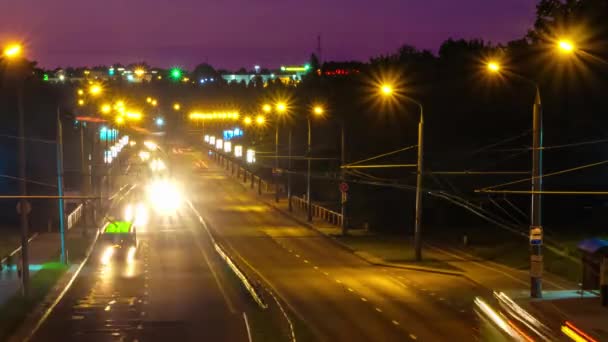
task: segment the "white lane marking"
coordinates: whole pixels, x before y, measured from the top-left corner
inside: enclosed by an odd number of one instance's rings
[[[355,291],[351,288],[348,288],[348,291],[353,292]]]
[[[323,272],[324,275],[329,276],[329,273],[325,272]]]
[[[339,284],[343,282],[342,281],[336,278],[335,280],[337,284],[338,282]]]
[[[296,257],[299,258],[300,258],[300,255],[299,254],[295,254]]]
[[[409,337],[413,340],[417,340],[417,336],[413,334],[409,334]]]
[[[361,297],[361,299],[363,302],[367,302],[367,299],[363,297]]]
[[[309,263],[309,261],[305,259],[304,262],[305,263]]]
[[[318,266],[313,266],[314,269],[317,270],[319,269]]]
[[[382,313],[382,310],[380,308],[376,307],[375,310],[380,313]]]
[[[394,320],[392,320],[392,323],[395,325],[399,325],[400,323],[398,321]]]
[[[245,312],[243,312],[243,318],[245,323],[248,339],[249,342],[251,342],[253,341],[247,316]]]

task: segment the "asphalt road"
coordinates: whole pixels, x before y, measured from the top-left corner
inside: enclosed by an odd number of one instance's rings
[[[311,230],[300,225],[257,200],[255,195],[219,169],[213,161],[204,159],[207,167],[195,168],[196,154],[185,154],[174,158],[175,163],[189,166],[199,174],[189,181],[193,202],[210,226],[242,264],[246,264],[286,303],[288,307],[314,334],[315,340],[332,341],[399,341],[412,340],[435,341],[469,341],[478,339],[478,323],[471,309],[472,300],[479,289],[465,280],[457,277],[413,271],[391,269],[373,266]]]
[[[106,266],[100,262],[100,251],[95,251],[73,285],[34,336],[33,341],[247,341],[247,333],[241,309],[246,298],[236,281],[220,270],[224,266],[214,252],[209,240],[191,214],[185,211],[172,222],[155,219],[143,229],[138,229],[139,245],[134,263],[126,263],[124,256],[116,255]]]

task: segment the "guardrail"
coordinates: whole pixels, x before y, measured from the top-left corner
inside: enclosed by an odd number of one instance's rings
[[[84,205],[80,204],[67,216],[67,229],[69,230],[79,222],[83,215],[83,206]]]
[[[316,217],[321,219],[328,223],[342,227],[343,215],[337,212],[328,209],[319,205],[311,204],[313,217]],[[294,207],[299,208],[303,210],[307,210],[307,201],[303,198],[295,196],[291,196],[291,200]]]

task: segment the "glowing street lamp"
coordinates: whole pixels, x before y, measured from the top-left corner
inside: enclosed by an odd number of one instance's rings
[[[80,96],[84,95],[84,90],[80,89],[78,89],[77,92],[78,95]]]
[[[570,54],[574,52],[575,50],[575,46],[572,41],[565,39],[557,41],[557,47],[560,52],[564,54]]]
[[[94,96],[100,95],[101,94],[103,90],[101,86],[97,84],[96,84],[89,86],[89,93]]]
[[[394,91],[393,86],[392,86],[388,84],[383,84],[380,89],[382,95],[385,96],[389,96],[393,95]]]
[[[138,68],[134,70],[134,73],[137,77],[141,77],[145,74],[145,70],[142,68]]]
[[[119,125],[120,125],[124,124],[125,120],[124,116],[117,116],[115,119],[115,123]]]
[[[278,114],[283,114],[287,111],[287,107],[285,103],[281,102],[280,102],[276,104],[276,110]]]
[[[175,103],[173,106],[173,108],[175,111],[179,111],[181,109],[181,105],[179,103]]]
[[[84,106],[85,102],[83,99],[79,99],[78,101],[78,105],[80,106]]]
[[[251,125],[253,121],[251,117],[247,116],[246,116],[243,121],[246,126],[247,126]]]
[[[266,113],[270,113],[272,110],[272,106],[269,104],[265,104],[262,106],[262,110]]]
[[[3,51],[3,55],[7,58],[12,59],[19,57],[22,53],[22,47],[20,44],[14,43],[6,46]]]
[[[101,112],[104,114],[108,114],[110,113],[112,108],[111,109],[111,105],[107,104],[103,104],[101,108]]]
[[[260,126],[264,125],[266,120],[264,116],[260,115],[259,114],[256,118],[256,124],[258,124]]]
[[[146,100],[147,103],[151,103],[152,102],[152,98],[151,97],[147,97]]]
[[[497,73],[501,71],[501,67],[499,63],[494,61],[491,61],[487,63],[487,67],[486,65],[488,71],[493,73]]]
[[[313,114],[316,116],[322,116],[324,113],[324,108],[321,106],[318,105],[313,107]]]
[[[152,106],[157,106],[158,103],[156,99],[153,99],[151,103]]]

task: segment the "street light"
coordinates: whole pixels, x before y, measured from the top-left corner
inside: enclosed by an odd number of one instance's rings
[[[152,98],[151,97],[147,97],[146,100],[147,103],[151,103],[152,102]]]
[[[266,118],[262,115],[258,115],[256,118],[256,124],[258,124],[260,126],[264,125],[266,121]]]
[[[489,72],[496,73],[500,72],[501,68],[501,66],[498,62],[494,61],[491,61],[487,63],[487,66],[486,66]]]
[[[173,106],[173,108],[175,111],[179,111],[181,109],[181,105],[179,103],[175,103]]]
[[[418,106],[419,110],[418,137],[417,169],[416,188],[415,216],[414,239],[415,257],[416,261],[422,261],[422,256],[421,224],[422,220],[422,193],[424,148],[423,150],[424,140],[424,112],[422,104],[418,101],[408,96],[399,95]],[[389,84],[385,83],[381,85],[380,92],[386,98],[392,98],[395,94],[393,86]]]
[[[13,43],[6,46],[3,51],[3,55],[7,58],[12,59],[18,58],[22,53],[22,46],[17,43]]]
[[[279,161],[278,157],[279,153],[279,121],[277,116],[275,125],[275,172],[278,172],[279,166]],[[287,112],[287,105],[282,101],[276,103],[275,107],[277,115],[278,116],[283,115]],[[275,202],[279,203],[279,195],[278,188],[277,175],[273,173],[273,177],[275,188]],[[266,111],[266,104],[263,109]]]
[[[243,119],[243,123],[247,126],[251,125],[253,121],[251,117],[247,116]]]
[[[307,164],[306,189],[307,211],[307,218],[308,222],[312,222],[312,217],[311,184],[311,148],[312,138],[311,125],[311,121],[313,115],[317,117],[322,116],[325,110],[321,105],[316,105],[312,108],[311,115],[308,115],[307,120],[308,133],[307,136],[307,150],[306,154]]]
[[[272,106],[269,104],[265,104],[262,106],[262,110],[266,113],[270,113],[272,110]]]
[[[104,114],[108,114],[110,113],[112,108],[110,104],[103,104],[101,108],[101,112]]]
[[[158,103],[156,99],[154,99],[151,101],[151,105],[155,107],[155,105],[156,107]]]
[[[89,93],[94,96],[97,96],[101,94],[103,90],[101,86],[97,84],[96,84],[89,86]]]
[[[560,52],[566,54],[570,54],[574,52],[575,50],[575,46],[572,41],[566,39],[562,39],[557,42],[557,47]]]
[[[538,83],[524,76],[515,73],[509,72],[509,76],[514,76],[523,80],[534,86],[535,90],[535,98],[533,106],[533,121],[532,164],[532,173],[531,186],[532,190],[531,199],[531,214],[530,233],[540,231],[542,237],[541,201],[542,183],[542,153],[543,129],[541,99]],[[538,298],[542,298],[542,269],[543,265],[541,244],[531,244],[530,267],[531,285],[530,289],[531,297]],[[558,43],[558,48],[572,51],[574,48],[572,44],[567,41],[561,41],[565,44]],[[498,69],[494,74],[499,74]],[[488,69],[490,70],[488,63]]]
[[[84,106],[85,105],[85,101],[83,99],[79,99],[78,101],[78,105],[80,106]]]

